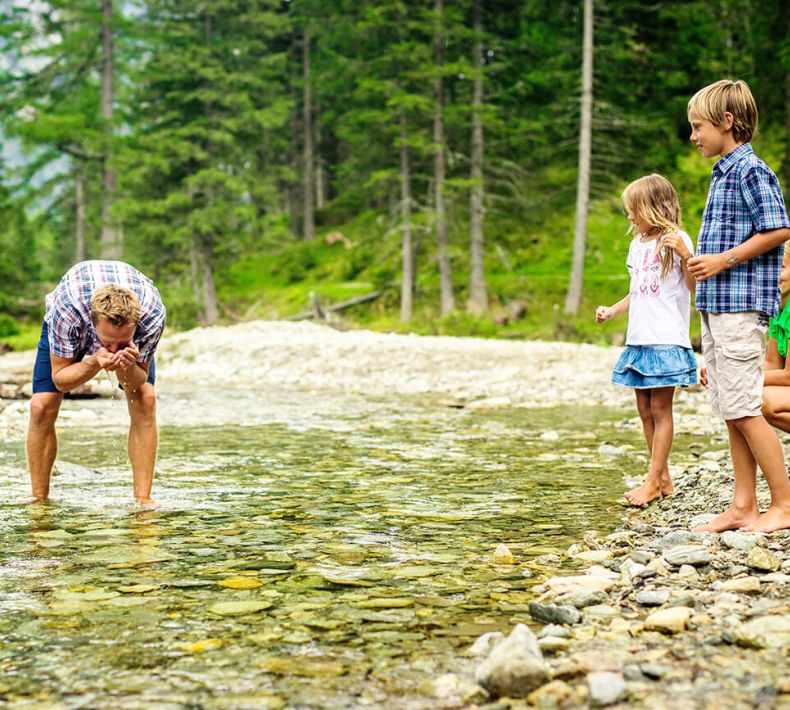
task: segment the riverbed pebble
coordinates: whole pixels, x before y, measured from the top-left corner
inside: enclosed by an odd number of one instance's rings
[[[506,639],[494,647],[486,659],[478,667],[474,679],[495,698],[503,696],[518,698],[525,697],[549,680],[549,669],[543,658],[539,643],[533,632],[526,625],[518,624]]]

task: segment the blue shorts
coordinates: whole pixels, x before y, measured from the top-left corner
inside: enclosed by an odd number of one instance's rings
[[[42,327],[40,339],[38,343],[36,359],[33,374],[33,385],[32,389],[33,393],[61,393],[57,388],[52,378],[50,351],[48,339],[48,327],[45,321]],[[153,385],[155,382],[155,360],[152,358],[148,374],[147,382]],[[77,356],[76,360],[80,360],[84,358],[85,352]]]

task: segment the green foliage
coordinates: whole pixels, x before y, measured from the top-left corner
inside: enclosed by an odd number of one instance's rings
[[[481,3],[484,59],[479,67],[473,58],[473,0],[443,3],[444,63],[434,66],[432,43],[436,19],[432,3],[414,0],[206,0],[142,0],[113,4],[115,83],[115,138],[100,117],[100,4],[94,0],[48,0],[44,3],[7,3],[0,8],[0,35],[7,60],[0,71],[0,116],[3,133],[24,151],[25,164],[3,169],[0,196],[0,310],[34,321],[40,314],[19,303],[40,299],[74,259],[78,174],[83,177],[88,256],[95,256],[101,225],[101,156],[108,152],[118,176],[115,216],[123,225],[125,258],[153,277],[167,301],[171,326],[187,327],[206,321],[214,288],[221,319],[294,316],[305,307],[310,291],[331,302],[382,289],[381,298],[343,314],[361,324],[396,330],[610,341],[626,330],[623,321],[596,326],[591,315],[596,305],[619,299],[628,285],[624,262],[628,240],[618,196],[626,183],[651,171],[667,174],[679,191],[687,231],[697,234],[712,166],[689,146],[685,103],[696,89],[723,76],[737,76],[750,82],[760,107],[761,126],[754,147],[783,178],[790,181],[786,88],[790,71],[790,5],[774,0],[759,5],[685,0],[596,4],[592,196],[582,311],[572,320],[559,312],[568,286],[574,216],[581,50],[581,3],[576,0],[487,0]],[[439,320],[435,243],[433,152],[434,79],[443,79],[447,174],[445,183],[454,285],[461,309],[466,298],[469,264],[469,219],[472,77],[484,78],[485,265],[492,314],[480,317],[457,314]],[[408,148],[411,227],[416,253],[415,319],[408,327],[398,321],[403,216],[401,146]],[[317,239],[301,241],[305,190],[304,108],[309,85],[313,111]],[[510,304],[518,299],[527,307],[522,320],[509,318]],[[305,35],[309,36],[310,75],[304,77]]]
[[[14,318],[9,315],[4,313],[0,313],[0,338],[4,338],[8,336],[18,335],[20,331],[19,324]]]

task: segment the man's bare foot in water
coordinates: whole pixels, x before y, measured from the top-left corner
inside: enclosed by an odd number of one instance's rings
[[[140,511],[154,510],[160,507],[160,503],[150,498],[136,498],[134,505],[135,510]]]
[[[754,524],[760,517],[759,510],[756,505],[752,508],[744,509],[732,507],[706,524],[696,528],[691,532],[711,532],[718,533],[728,530],[743,529],[747,529]]]
[[[636,507],[645,505],[663,496],[672,494],[674,490],[672,482],[668,477],[664,478],[657,478],[653,476],[648,476],[647,480],[642,485],[627,492],[624,495],[629,504]]]
[[[751,532],[759,532],[770,533],[779,530],[790,529],[790,510],[771,505],[754,523],[743,528],[744,531]]]

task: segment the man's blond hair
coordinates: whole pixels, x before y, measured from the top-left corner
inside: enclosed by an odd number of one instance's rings
[[[91,296],[90,307],[92,320],[96,325],[102,317],[117,327],[131,324],[136,325],[140,319],[142,311],[140,303],[137,297],[130,289],[113,284],[109,284],[96,289]]]
[[[689,100],[687,110],[689,118],[696,116],[704,120],[708,120],[721,129],[726,123],[725,113],[729,112],[733,118],[732,132],[734,140],[740,143],[745,143],[750,141],[757,130],[758,122],[758,113],[755,100],[747,84],[743,81],[722,80],[707,86],[700,90]]]

